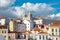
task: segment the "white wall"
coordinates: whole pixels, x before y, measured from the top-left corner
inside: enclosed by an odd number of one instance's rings
[[[59,27],[55,27],[51,26],[53,27],[49,27],[49,34],[51,35],[50,38],[54,40],[56,40],[56,38],[59,40],[60,40],[59,37],[59,30],[60,28]],[[52,33],[52,28],[54,31]],[[54,35],[51,34],[54,33]],[[57,29],[57,33],[56,31]]]
[[[37,39],[41,40],[47,40],[48,36],[48,34],[39,34],[39,38]],[[40,38],[41,35],[41,39]],[[43,38],[44,35],[44,39]],[[47,39],[46,37],[47,35]]]
[[[1,25],[5,25],[5,19],[0,19],[0,23]]]
[[[37,19],[39,20],[35,20],[33,21],[37,24],[42,24],[43,20],[41,19]]]
[[[26,23],[26,30],[30,30],[33,29],[33,23],[30,19],[30,21],[26,20],[22,21],[24,22],[25,25]]]

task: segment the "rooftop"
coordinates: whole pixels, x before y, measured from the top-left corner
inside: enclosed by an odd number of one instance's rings
[[[6,19],[8,17],[4,16],[1,16],[0,19]]]
[[[0,25],[0,29],[7,29],[7,25]]]
[[[54,27],[60,27],[60,21],[56,21],[50,24],[52,25],[49,26]]]

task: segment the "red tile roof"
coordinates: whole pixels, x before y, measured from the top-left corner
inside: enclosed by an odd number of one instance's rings
[[[49,26],[54,27],[60,27],[60,22],[54,22]]]
[[[41,31],[40,30],[39,34],[49,34],[47,32]]]
[[[8,28],[7,25],[0,25],[0,29],[7,29]]]
[[[36,27],[32,30],[37,31],[41,31],[41,29],[37,27]]]

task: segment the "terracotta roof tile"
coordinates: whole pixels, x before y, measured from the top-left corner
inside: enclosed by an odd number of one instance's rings
[[[0,25],[0,29],[7,29],[7,25]]]
[[[22,20],[20,18],[16,18],[15,20]]]
[[[33,32],[29,31],[26,30],[25,32],[27,32],[31,34]]]
[[[49,34],[46,32],[42,31],[40,32],[38,33],[40,34]]]
[[[60,22],[54,22],[49,26],[54,27],[60,27]]]
[[[36,28],[35,26],[34,31],[40,31],[41,29],[37,27]]]

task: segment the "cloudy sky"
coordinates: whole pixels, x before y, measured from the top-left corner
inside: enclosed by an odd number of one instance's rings
[[[24,13],[28,14],[29,10],[33,15],[34,16],[39,16],[49,18],[53,18],[59,20],[60,20],[60,1],[58,0],[0,0],[0,16],[5,16],[13,18],[17,17],[21,17]]]

